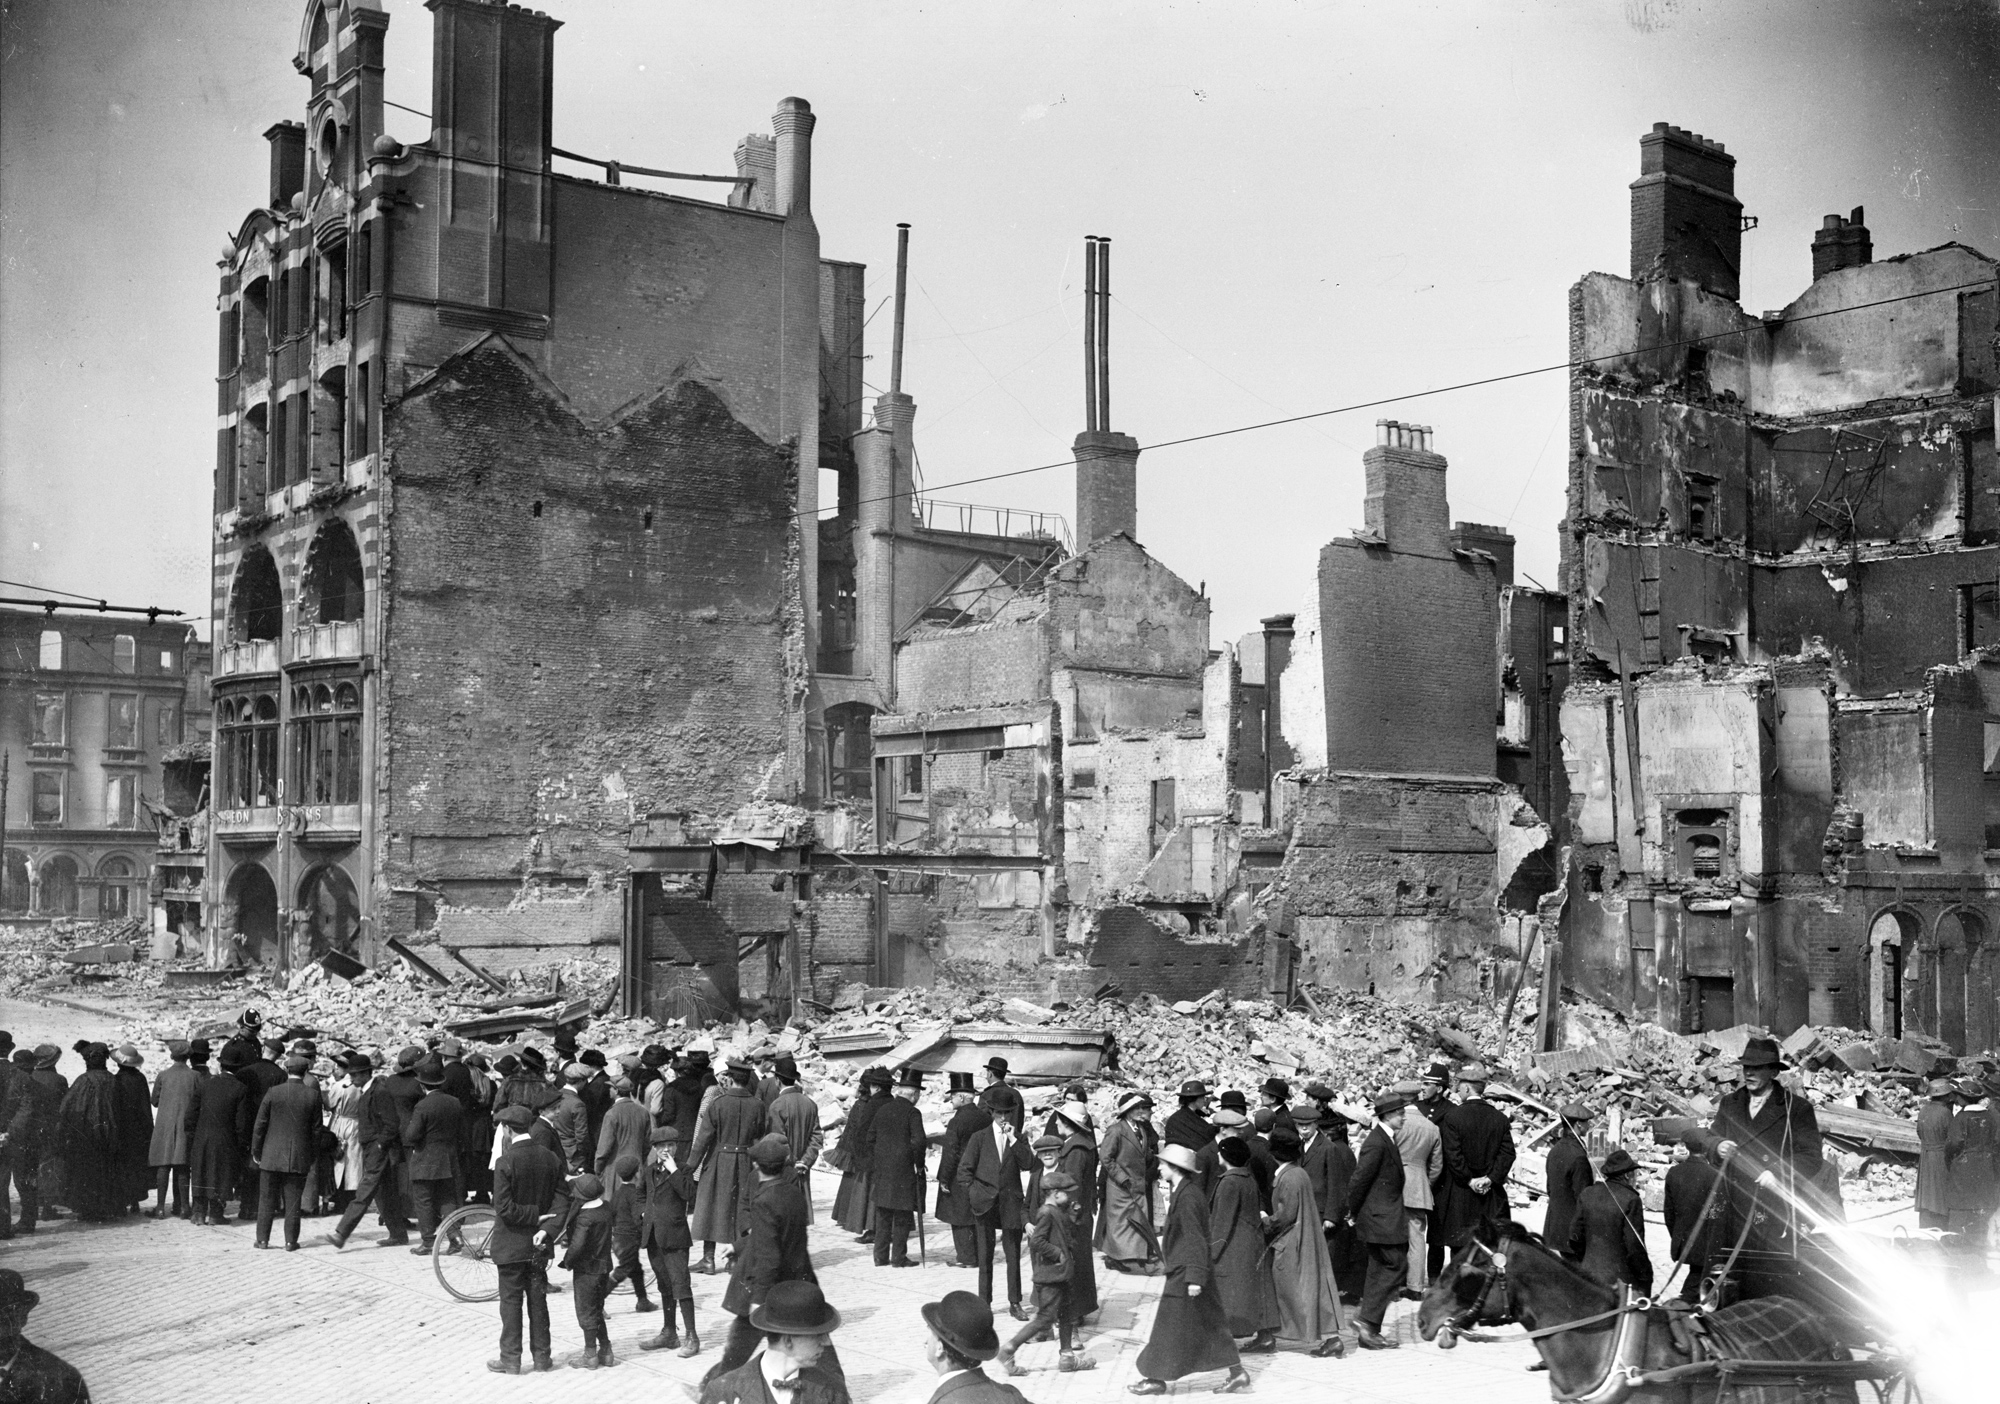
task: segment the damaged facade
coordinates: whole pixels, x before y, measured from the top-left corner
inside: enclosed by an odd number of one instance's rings
[[[1560,720],[1571,793],[1564,980],[1578,991],[1687,1032],[1753,1021],[1786,1033],[1805,1022],[1931,1034],[1962,1050],[1993,1046],[2000,1028],[2000,493],[1995,460],[1996,300],[1994,260],[1958,244],[1875,262],[1862,211],[1828,217],[1813,246],[1813,282],[1789,307],[1753,316],[1736,302],[1742,226],[1731,155],[1706,138],[1661,124],[1641,140],[1642,174],[1632,187],[1632,276],[1591,273],[1572,289],[1571,468],[1564,547],[1574,665]]]
[[[632,822],[653,811],[726,816],[759,799],[790,800],[803,786],[816,591],[818,471],[858,429],[859,267],[822,262],[810,205],[813,113],[794,97],[740,147],[726,205],[624,185],[616,163],[599,162],[603,181],[556,172],[550,133],[556,19],[488,0],[436,0],[431,136],[404,147],[382,125],[386,15],[365,3],[317,0],[305,7],[295,65],[310,84],[304,121],[270,128],[270,204],[246,217],[221,261],[220,427],[214,503],[215,763],[207,887],[222,955],[296,967],[331,950],[376,961],[388,942],[433,936],[493,969],[596,946],[615,959]]]

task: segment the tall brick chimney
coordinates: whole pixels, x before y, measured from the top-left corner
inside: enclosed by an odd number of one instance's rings
[[[1869,264],[1872,260],[1872,244],[1869,231],[1864,222],[1864,207],[1855,207],[1848,219],[1834,213],[1825,215],[1821,229],[1815,232],[1813,244],[1813,276],[1815,280],[1842,269]]]
[[[300,122],[282,121],[275,124],[264,133],[270,147],[269,209],[288,210],[294,195],[303,190],[305,165],[305,127]]]
[[[1712,293],[1734,300],[1738,298],[1741,257],[1741,203],[1733,196],[1734,161],[1721,144],[1660,121],[1641,140],[1641,177],[1631,184],[1631,276],[1635,281],[1663,277],[1690,278]]]
[[[1122,533],[1136,540],[1136,478],[1139,447],[1136,438],[1110,430],[1109,323],[1109,238],[1086,238],[1085,287],[1085,354],[1086,428],[1073,442],[1073,456],[1076,462],[1076,547],[1080,552],[1106,536]]]
[[[1445,488],[1447,459],[1431,450],[1431,427],[1378,419],[1376,444],[1363,454],[1366,481],[1365,526],[1367,535],[1396,551],[1445,558],[1453,546]]]

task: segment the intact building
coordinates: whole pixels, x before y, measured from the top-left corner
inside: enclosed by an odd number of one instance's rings
[[[151,807],[162,799],[162,761],[197,732],[191,703],[202,696],[205,650],[185,623],[0,608],[0,749],[6,760],[4,883],[0,883],[0,917],[119,919],[146,915],[155,839]]]
[[[305,5],[294,64],[308,85],[302,119],[269,128],[269,203],[247,215],[223,252],[214,520],[215,734],[205,899],[211,922],[241,959],[294,967],[332,950],[375,962],[391,942],[425,930],[487,948],[501,967],[527,947],[617,941],[628,829],[648,812],[729,815],[754,797],[788,801],[812,786],[806,725],[818,620],[817,491],[822,468],[849,474],[858,415],[860,267],[822,262],[810,204],[813,112],[795,97],[739,149],[726,204],[633,187],[607,158],[593,180],[556,171],[550,137],[556,19],[488,0],[435,0],[430,138],[406,148],[383,131],[384,13],[360,2]]]
[[[1571,290],[1571,458],[1565,545],[1572,671],[1560,722],[1573,800],[1563,980],[1580,991],[1686,1031],[1757,1021],[1787,1033],[1805,1021],[1936,1036],[1961,1051],[1992,1047],[2000,1035],[2000,490],[1995,458],[1996,262],[1959,244],[1877,261],[1862,210],[1828,217],[1812,243],[1810,284],[1785,308],[1753,314],[1737,303],[1742,224],[1733,157],[1717,142],[1661,123],[1641,139],[1641,175],[1632,187],[1631,276],[1590,273]]]

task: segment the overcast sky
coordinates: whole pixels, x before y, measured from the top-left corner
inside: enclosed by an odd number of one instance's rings
[[[1810,237],[1824,213],[1865,205],[1878,259],[1955,240],[2000,253],[2000,0],[1521,0],[1508,4],[1333,0],[1322,3],[756,3],[752,0],[536,0],[557,17],[554,138],[564,148],[647,166],[728,173],[735,142],[793,93],[815,108],[814,203],[825,256],[867,262],[871,312],[892,288],[895,222],[914,225],[905,388],[915,396],[922,473],[941,497],[1074,512],[1066,469],[954,490],[952,481],[1064,459],[1081,422],[1080,249],[1086,233],[1113,237],[1113,427],[1150,443],[1563,361],[1567,287],[1588,270],[1628,271],[1629,197],[1641,134],[1662,119],[1721,140],[1737,158],[1737,194],[1761,223],[1744,238],[1743,301],[1753,311],[1785,305],[1810,279]],[[304,4],[260,0],[5,0],[0,164],[0,578],[205,613],[214,430],[215,263],[226,236],[266,194],[265,127],[303,114],[308,82],[291,68]],[[1361,455],[1381,414],[1436,426],[1455,518],[1509,526],[1524,572],[1553,586],[1564,477],[1564,379],[1553,374],[1144,455],[1140,483],[1140,539],[1216,602],[1217,643],[1300,603],[1322,543],[1361,521]],[[390,0],[388,98],[430,111],[430,17],[416,0]],[[887,381],[888,312],[869,327],[870,382]],[[393,133],[421,141],[425,120],[392,112]]]

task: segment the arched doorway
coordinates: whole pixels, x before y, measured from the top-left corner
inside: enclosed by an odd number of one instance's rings
[[[277,892],[271,878],[259,864],[247,863],[231,876],[228,892],[235,914],[234,935],[240,963],[274,965],[279,961]]]
[[[136,905],[132,886],[137,870],[131,859],[120,855],[114,855],[104,859],[99,863],[97,874],[99,880],[98,901],[98,916],[104,919],[121,919],[133,915]]]
[[[355,887],[344,870],[337,865],[327,864],[313,868],[300,883],[297,910],[302,914],[310,944],[310,959],[317,959],[331,951],[354,957],[360,917]]]
[[[40,895],[40,912],[47,915],[72,916],[77,915],[79,906],[78,889],[79,868],[75,860],[67,856],[59,855],[46,860],[41,866]]]
[[[1913,912],[1894,909],[1881,913],[1871,925],[1865,977],[1869,1026],[1876,1034],[1900,1039],[1904,1032],[1905,986],[1916,960],[1921,927]]]

